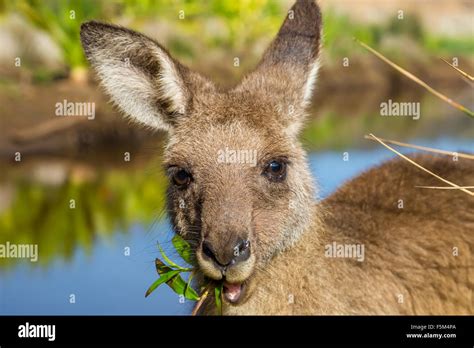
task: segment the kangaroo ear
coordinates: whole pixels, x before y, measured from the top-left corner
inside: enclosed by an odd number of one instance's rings
[[[242,82],[236,89],[248,91],[252,93],[264,93],[278,99],[278,104],[287,115],[292,127],[295,128],[294,121],[301,123],[302,116],[311,99],[314,85],[319,66],[318,58],[320,49],[322,20],[320,10],[314,0],[297,0],[293,7],[289,10],[287,16],[276,37],[265,53],[261,61],[255,70],[244,78]]]
[[[150,38],[136,32],[117,26],[92,21],[81,25],[81,41],[87,58],[96,72],[103,86],[115,104],[128,116],[140,123],[155,129],[161,129],[170,130],[178,117],[183,116],[186,112],[195,88],[209,86],[208,82],[173,59],[164,48]]]

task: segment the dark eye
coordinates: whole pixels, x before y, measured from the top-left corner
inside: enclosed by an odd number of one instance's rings
[[[266,168],[264,172],[264,174],[269,180],[277,182],[283,181],[286,177],[286,171],[287,163],[283,161],[279,160],[273,160],[268,163]]]
[[[182,169],[181,169],[174,173],[174,175],[172,177],[174,184],[181,187],[185,187],[188,186],[191,180],[191,176],[186,170]]]

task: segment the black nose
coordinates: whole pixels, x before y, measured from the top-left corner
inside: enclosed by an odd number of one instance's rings
[[[238,239],[238,241],[222,247],[215,247],[208,241],[203,241],[202,246],[202,250],[205,255],[220,267],[228,267],[230,266],[246,260],[250,257],[250,240]]]

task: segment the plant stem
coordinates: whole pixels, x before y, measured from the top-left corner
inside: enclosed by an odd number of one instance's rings
[[[474,118],[474,112],[470,110],[462,105],[454,101],[431,87],[426,83],[414,75],[399,66],[371,47],[355,38],[355,41],[372,53],[380,59],[391,66],[398,71],[427,90],[431,93],[449,104],[459,110],[465,113],[470,117]]]
[[[457,187],[447,186],[414,186],[418,188],[431,189],[438,189],[445,190],[458,189]],[[474,186],[460,186],[460,188],[469,189],[474,189]]]
[[[419,168],[451,186],[464,192],[472,196],[474,196],[474,192],[472,192],[441,177],[425,168],[417,163],[386,144],[381,140],[377,137],[371,133],[370,136],[372,137],[381,144],[407,161]]]
[[[454,69],[470,82],[474,82],[474,77],[470,75],[462,70],[456,67],[444,59],[442,57],[441,60],[442,60]]]
[[[430,152],[436,153],[453,156],[455,155],[458,157],[474,160],[474,155],[472,155],[451,151],[449,151],[437,149],[416,145],[386,139],[382,138],[378,138],[378,139],[384,141],[382,142],[394,144],[399,146],[411,148],[425,151]],[[373,140],[375,141],[377,140],[372,137],[367,135],[364,135],[365,139]]]
[[[210,287],[207,287],[203,293],[200,298],[197,302],[191,314],[192,316],[196,316],[199,310],[202,305],[202,304],[207,297],[208,296]]]

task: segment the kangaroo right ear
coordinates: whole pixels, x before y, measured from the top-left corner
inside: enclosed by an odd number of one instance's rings
[[[268,99],[278,100],[280,106],[284,106],[284,110],[295,110],[284,114],[283,123],[291,134],[296,134],[301,127],[305,115],[305,111],[310,102],[319,66],[318,60],[321,41],[322,16],[318,4],[313,0],[297,0],[289,12],[275,39],[267,49],[261,61],[255,70],[246,76],[236,90],[241,91],[249,91],[253,93],[261,93],[265,96],[272,96]]]
[[[206,86],[210,88],[211,84],[173,59],[164,48],[150,38],[136,32],[117,26],[92,21],[81,25],[81,41],[87,58],[98,75],[101,83],[116,105],[128,116],[140,123],[155,129],[161,129],[170,130],[176,119],[185,115],[195,88]]]

